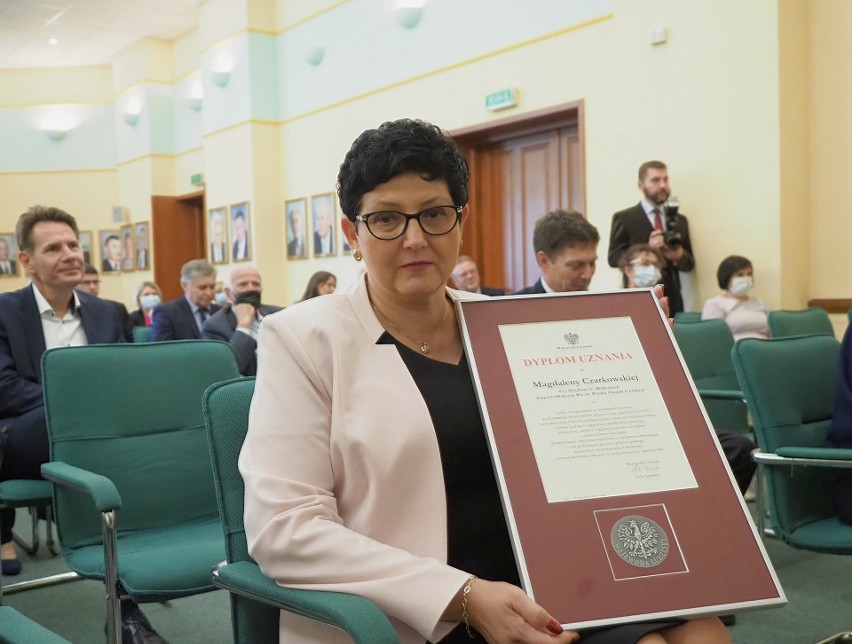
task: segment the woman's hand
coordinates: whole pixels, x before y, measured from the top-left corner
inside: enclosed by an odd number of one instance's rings
[[[467,607],[470,625],[478,631],[491,644],[517,643],[540,644],[566,644],[579,640],[579,635],[572,631],[564,631],[557,621],[540,606],[531,599],[519,588],[511,584],[477,579],[470,588]]]

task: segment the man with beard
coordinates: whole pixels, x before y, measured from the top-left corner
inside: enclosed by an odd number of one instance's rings
[[[638,186],[644,196],[637,205],[613,214],[608,253],[608,264],[617,268],[622,255],[631,244],[647,243],[664,257],[665,263],[662,269],[662,281],[665,295],[669,298],[669,307],[671,315],[684,310],[679,272],[689,272],[695,267],[687,219],[681,214],[676,214],[672,231],[665,215],[664,207],[671,194],[666,164],[653,160],[641,164],[638,174]]]

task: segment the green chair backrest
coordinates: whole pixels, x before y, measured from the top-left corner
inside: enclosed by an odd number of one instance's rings
[[[674,317],[675,323],[689,323],[701,321],[702,317],[701,312],[693,311],[684,311],[675,313]]]
[[[818,334],[834,336],[834,330],[826,310],[818,307],[812,307],[802,310],[780,310],[768,312],[768,324],[771,338],[777,338],[801,335],[813,335]]]
[[[684,324],[676,321],[673,327],[673,334],[695,384],[698,389],[723,390],[736,391],[740,389],[730,356],[734,341],[729,326],[722,320],[712,319],[692,322]],[[703,402],[714,428],[718,431],[731,431],[744,433],[749,431],[746,404],[737,401],[715,400],[704,398]]]
[[[839,343],[833,336],[812,335],[769,340],[743,339],[734,346],[732,358],[739,381],[747,400],[758,445],[762,452],[771,453],[782,447],[824,447],[832,416],[838,368]],[[770,514],[774,527],[785,540],[799,527],[837,514],[830,498],[828,479],[832,470],[827,468],[811,467],[782,468],[770,467],[767,471]]]
[[[118,534],[148,528],[159,528],[210,517],[219,517],[201,407],[202,394],[210,384],[239,376],[233,352],[226,342],[191,340],[158,343],[99,345],[50,349],[43,354],[42,366],[45,408],[52,461],[61,461],[108,477],[115,485],[123,501],[117,524]],[[81,546],[101,543],[101,530],[98,514],[87,496],[60,487],[55,494],[56,520],[63,549],[67,552]]]
[[[132,330],[133,343],[141,343],[150,342],[151,334],[151,327],[143,326],[135,326]]]
[[[232,380],[212,385],[204,394],[202,404],[221,519],[224,527],[226,554],[228,563],[252,560],[248,553],[243,520],[244,496],[244,484],[238,468],[239,454],[247,432],[250,403],[254,392],[255,379],[251,377]],[[280,612],[277,608],[231,593],[233,634],[234,640],[238,644],[261,641],[277,641]]]

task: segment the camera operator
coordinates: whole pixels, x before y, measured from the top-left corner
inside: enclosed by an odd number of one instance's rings
[[[640,166],[638,174],[638,186],[644,197],[637,205],[613,214],[608,253],[608,264],[617,268],[622,255],[631,244],[646,243],[659,252],[666,261],[662,269],[662,278],[671,314],[684,310],[679,272],[690,272],[695,265],[686,217],[678,213],[678,204],[671,194],[666,164],[659,161],[647,161]]]

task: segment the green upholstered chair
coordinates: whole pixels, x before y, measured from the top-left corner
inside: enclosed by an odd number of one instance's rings
[[[734,343],[733,337],[729,327],[723,320],[712,319],[683,324],[676,321],[673,327],[673,332],[678,346],[704,404],[712,424],[715,430],[751,434],[747,409],[731,360],[730,353]]]
[[[50,481],[40,480],[12,479],[0,483],[0,507],[28,508],[31,519],[31,534],[30,543],[26,542],[16,534],[12,534],[15,541],[29,554],[34,554],[39,550],[40,542],[38,521],[39,511],[43,512],[46,525],[46,545],[52,555],[59,554],[53,536],[52,487]],[[61,583],[79,578],[78,574],[71,572],[64,572],[41,578],[19,581],[6,585],[0,584],[0,601],[4,595]]]
[[[132,330],[133,343],[141,343],[150,342],[151,334],[151,327],[145,326],[135,326]]]
[[[121,642],[119,583],[136,602],[163,601],[213,590],[209,570],[224,558],[225,552],[201,407],[202,394],[210,384],[239,376],[234,354],[227,343],[202,340],[157,343],[102,345],[57,348],[46,351],[42,358],[43,385],[51,460],[42,466],[42,475],[54,483],[55,516],[61,549],[68,566],[85,578],[103,580],[107,591],[107,642]]]
[[[777,338],[801,335],[811,335],[818,334],[834,336],[834,330],[826,310],[818,307],[812,307],[802,310],[784,310],[770,311],[768,315],[768,324],[771,338]]]
[[[689,323],[701,321],[702,317],[701,312],[695,311],[684,311],[675,313],[674,317],[675,323]]]
[[[42,480],[14,479],[0,482],[0,507],[19,508],[28,508],[31,519],[31,536],[29,544],[17,535],[13,535],[16,542],[21,547],[29,554],[34,554],[39,550],[40,540],[38,528],[38,510],[42,509],[47,524],[46,537],[47,546],[52,555],[58,554],[53,538],[52,522],[52,491],[50,482]]]
[[[247,432],[249,408],[254,389],[254,378],[239,378],[231,381],[212,385],[204,394],[203,411],[210,449],[219,508],[224,528],[227,563],[214,571],[213,582],[231,593],[233,636],[234,644],[252,644],[258,642],[277,642],[280,609],[294,612],[340,627],[358,644],[389,644],[398,642],[397,635],[385,615],[369,600],[354,595],[332,592],[306,590],[281,587],[263,574],[249,555],[243,523],[244,485],[237,464],[239,453]]]
[[[67,640],[31,620],[9,606],[0,606],[0,644],[70,644]]]
[[[768,496],[769,516],[774,534],[792,547],[824,553],[852,555],[852,526],[841,521],[831,500],[829,489],[829,476],[839,467],[852,467],[852,449],[831,449],[824,446],[831,422],[838,369],[839,342],[832,336],[812,335],[767,340],[743,339],[734,346],[732,357],[738,378],[747,399],[759,448],[752,456],[758,465],[758,482],[765,481],[768,494],[758,497],[758,515],[761,535],[766,511],[763,500]],[[852,641],[851,631],[833,636],[822,642]]]

